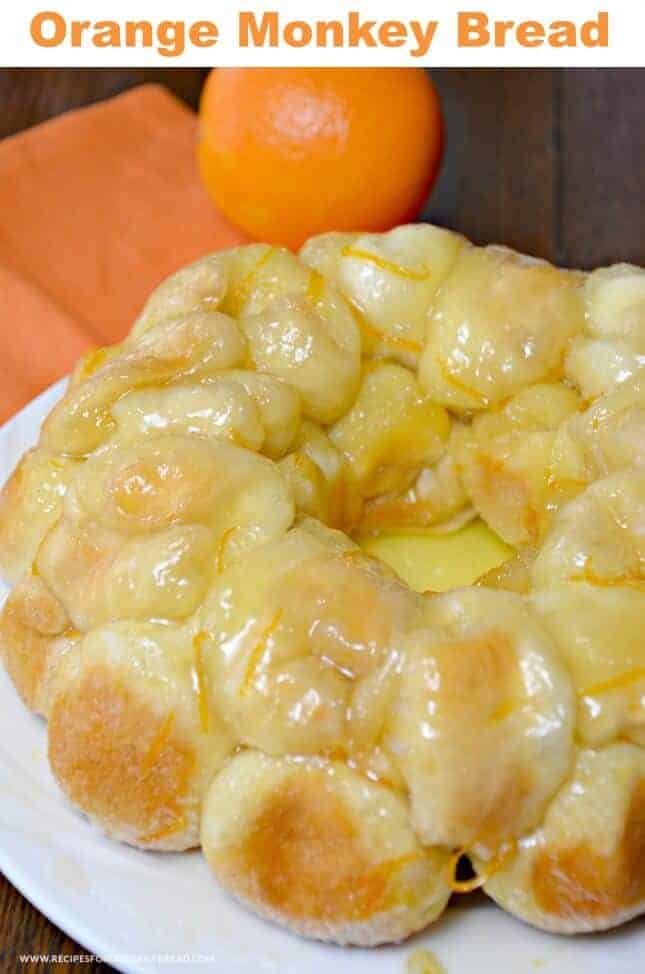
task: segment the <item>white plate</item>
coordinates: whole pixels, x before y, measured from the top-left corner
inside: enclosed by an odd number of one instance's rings
[[[328,947],[302,940],[252,916],[218,888],[199,853],[171,854],[143,853],[106,840],[64,800],[50,775],[46,759],[45,724],[24,709],[3,671],[0,675],[0,866],[7,877],[50,919],[89,950],[103,957],[124,972],[159,971],[169,974],[204,969],[229,974],[386,974],[404,974],[406,958],[413,947],[426,946],[443,962],[448,974],[581,974],[643,974],[645,967],[645,924],[639,920],[610,934],[567,939],[539,933],[506,915],[482,896],[461,898],[438,923],[406,944],[369,951]],[[6,479],[25,448],[34,442],[41,422],[64,387],[60,383],[42,395],[0,431],[0,483]]]

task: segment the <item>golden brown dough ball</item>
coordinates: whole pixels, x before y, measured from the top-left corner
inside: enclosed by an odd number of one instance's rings
[[[588,276],[585,286],[586,324],[587,334],[575,337],[567,354],[565,364],[566,374],[577,384],[585,398],[592,399],[612,391],[636,375],[645,365],[645,270],[626,264],[617,264],[610,267],[598,269]]]
[[[348,481],[361,498],[367,499],[407,489],[425,467],[432,467],[443,453],[450,431],[449,415],[425,395],[414,373],[400,365],[389,363],[378,363],[365,371],[354,405],[330,430],[330,440],[346,459]]]
[[[579,407],[580,397],[571,389],[561,384],[535,384],[521,391],[497,410],[477,415],[471,425],[458,428],[451,443],[451,451],[467,492],[481,516],[508,543],[518,546],[536,544],[546,531],[555,510],[585,486],[585,482],[571,476],[567,468],[567,458],[559,456],[557,450],[557,430]]]
[[[579,751],[572,774],[547,811],[543,824],[533,833],[520,840],[515,851],[504,860],[485,885],[486,892],[505,909],[538,928],[561,933],[577,933],[608,929],[638,915],[645,906],[645,751],[630,744],[619,743],[603,749]],[[487,863],[477,863],[478,868],[486,873]]]
[[[0,494],[0,568],[5,579],[15,585],[23,575],[30,572],[41,543],[48,532],[56,523],[61,513],[64,495],[78,465],[74,460],[56,455],[39,447],[29,451],[24,455]]]
[[[305,262],[333,281],[355,310],[365,352],[371,356],[392,358],[406,365],[416,368],[425,343],[429,318],[439,289],[449,274],[466,241],[457,234],[430,225],[406,225],[382,234],[323,234],[308,241],[299,254]]]
[[[375,745],[385,717],[389,691],[400,641],[399,631],[417,605],[417,598],[378,563],[366,557],[340,533],[306,521],[273,544],[263,546],[221,574],[212,586],[196,621],[205,643],[208,673],[218,707],[243,743],[276,755],[368,751]]]
[[[426,844],[469,849],[474,846],[493,850],[539,823],[550,799],[566,777],[570,765],[574,725],[573,696],[569,676],[550,637],[522,598],[509,592],[473,588],[458,590],[428,599],[426,627],[411,631],[406,641],[400,693],[394,703],[385,740],[403,772],[410,794],[413,824]]]
[[[584,309],[580,276],[499,247],[462,249],[436,300],[419,369],[420,380],[429,394],[438,402],[462,411],[479,411],[496,406],[528,385],[561,377],[564,356],[570,340],[584,327]]]
[[[203,815],[202,840],[205,856],[221,884],[257,912],[303,935],[336,943],[369,946],[399,940],[427,925],[443,911],[451,892],[444,877],[448,855],[421,845],[411,828],[405,802],[391,792],[336,762],[324,763],[314,759],[295,761],[268,757],[257,751],[238,755],[216,776],[207,796]]]
[[[212,705],[198,646],[189,628],[151,623],[122,622],[93,630],[65,660],[58,678],[49,716],[48,751],[53,774],[66,795],[110,836],[139,847],[166,850],[182,850],[198,845],[202,798],[212,778],[236,742]]]
[[[57,600],[38,575],[26,575],[10,593],[0,613],[0,658],[27,708],[46,716],[50,707],[53,680],[59,664],[65,655],[76,647],[81,634],[74,630],[62,604]]]

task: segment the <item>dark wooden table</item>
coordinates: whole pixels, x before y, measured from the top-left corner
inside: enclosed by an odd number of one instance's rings
[[[431,220],[464,232],[478,242],[501,242],[568,266],[588,267],[619,260],[645,264],[645,69],[613,70],[469,70],[445,69],[432,72],[444,104],[448,141],[442,174],[424,214]],[[146,81],[162,82],[195,108],[206,71],[195,69],[143,70],[30,70],[0,70],[0,137],[7,136],[71,108],[89,104]],[[71,966],[57,963],[20,963],[18,953],[79,954],[84,950],[62,934],[0,877],[0,971],[69,971]],[[105,964],[78,965],[87,974],[111,969]]]

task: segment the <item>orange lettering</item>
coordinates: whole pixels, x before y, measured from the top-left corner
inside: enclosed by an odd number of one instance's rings
[[[399,21],[384,21],[378,29],[378,39],[382,46],[389,48],[402,46],[405,42],[407,37],[407,32],[404,24]]]
[[[239,19],[239,43],[241,47],[253,46],[258,47],[267,46],[278,47],[278,13],[274,11],[264,12],[259,24],[253,12],[240,12]]]
[[[540,22],[534,21],[526,21],[519,24],[517,30],[517,39],[520,46],[527,47],[537,47],[543,44],[545,37],[545,28]]]
[[[296,47],[304,47],[311,43],[313,35],[311,26],[306,21],[290,21],[285,25],[283,34],[285,43],[289,46]]]
[[[30,25],[30,32],[32,39],[38,46],[47,47],[53,47],[58,46],[65,40],[66,32],[66,24],[64,19],[61,14],[53,11],[38,13],[32,19]],[[51,37],[46,37],[43,30],[46,24],[53,28],[53,33]]]
[[[91,27],[91,21],[72,21],[70,34],[72,47],[81,47],[82,45],[84,32]],[[113,26],[117,26],[117,34],[118,32],[118,26],[113,23],[115,22],[109,22],[111,31]],[[107,22],[103,22],[103,26],[105,26]]]
[[[174,57],[179,56],[184,52],[185,46],[185,24],[181,21],[163,21],[159,23],[157,30],[157,38],[159,43],[158,52],[161,56],[168,57]]]
[[[190,42],[194,47],[204,48],[213,46],[217,44],[219,37],[218,27],[215,23],[208,21],[197,21],[190,26],[189,35]]]
[[[494,26],[494,43],[496,47],[505,47],[508,33],[512,31],[515,25],[513,21],[497,21]]]
[[[588,21],[583,24],[581,28],[581,40],[584,47],[608,47],[609,43],[609,17],[607,12],[602,12],[598,14],[598,21]]]
[[[551,24],[551,31],[548,41],[549,45],[556,48],[563,47],[576,47],[576,32],[574,24],[569,21],[556,21]]]
[[[487,45],[490,41],[490,34],[487,28],[488,22],[488,18],[486,14],[482,12],[463,12],[458,14],[458,46],[465,47],[478,47]]]
[[[146,20],[137,22],[126,21],[125,28],[125,47],[136,47],[140,44],[144,47],[151,47],[153,42],[153,30],[151,22]],[[140,39],[136,36],[140,34]]]
[[[331,34],[331,44],[335,47],[342,47],[343,43],[343,26],[340,21],[319,21],[316,26],[316,44],[319,48],[328,46],[328,35]]]
[[[359,15],[356,11],[351,11],[348,16],[348,27],[349,39],[348,43],[350,47],[358,47],[362,42],[368,47],[377,47],[377,42],[371,33],[376,25],[376,21],[365,21],[361,23]]]

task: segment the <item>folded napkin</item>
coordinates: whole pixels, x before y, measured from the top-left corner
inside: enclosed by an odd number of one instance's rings
[[[45,387],[68,372],[80,354],[89,347],[117,341],[125,335],[152,288],[173,270],[205,253],[240,243],[245,238],[217,212],[199,181],[195,158],[197,117],[160,86],[146,85],[94,106],[69,113],[0,142],[0,423]]]

